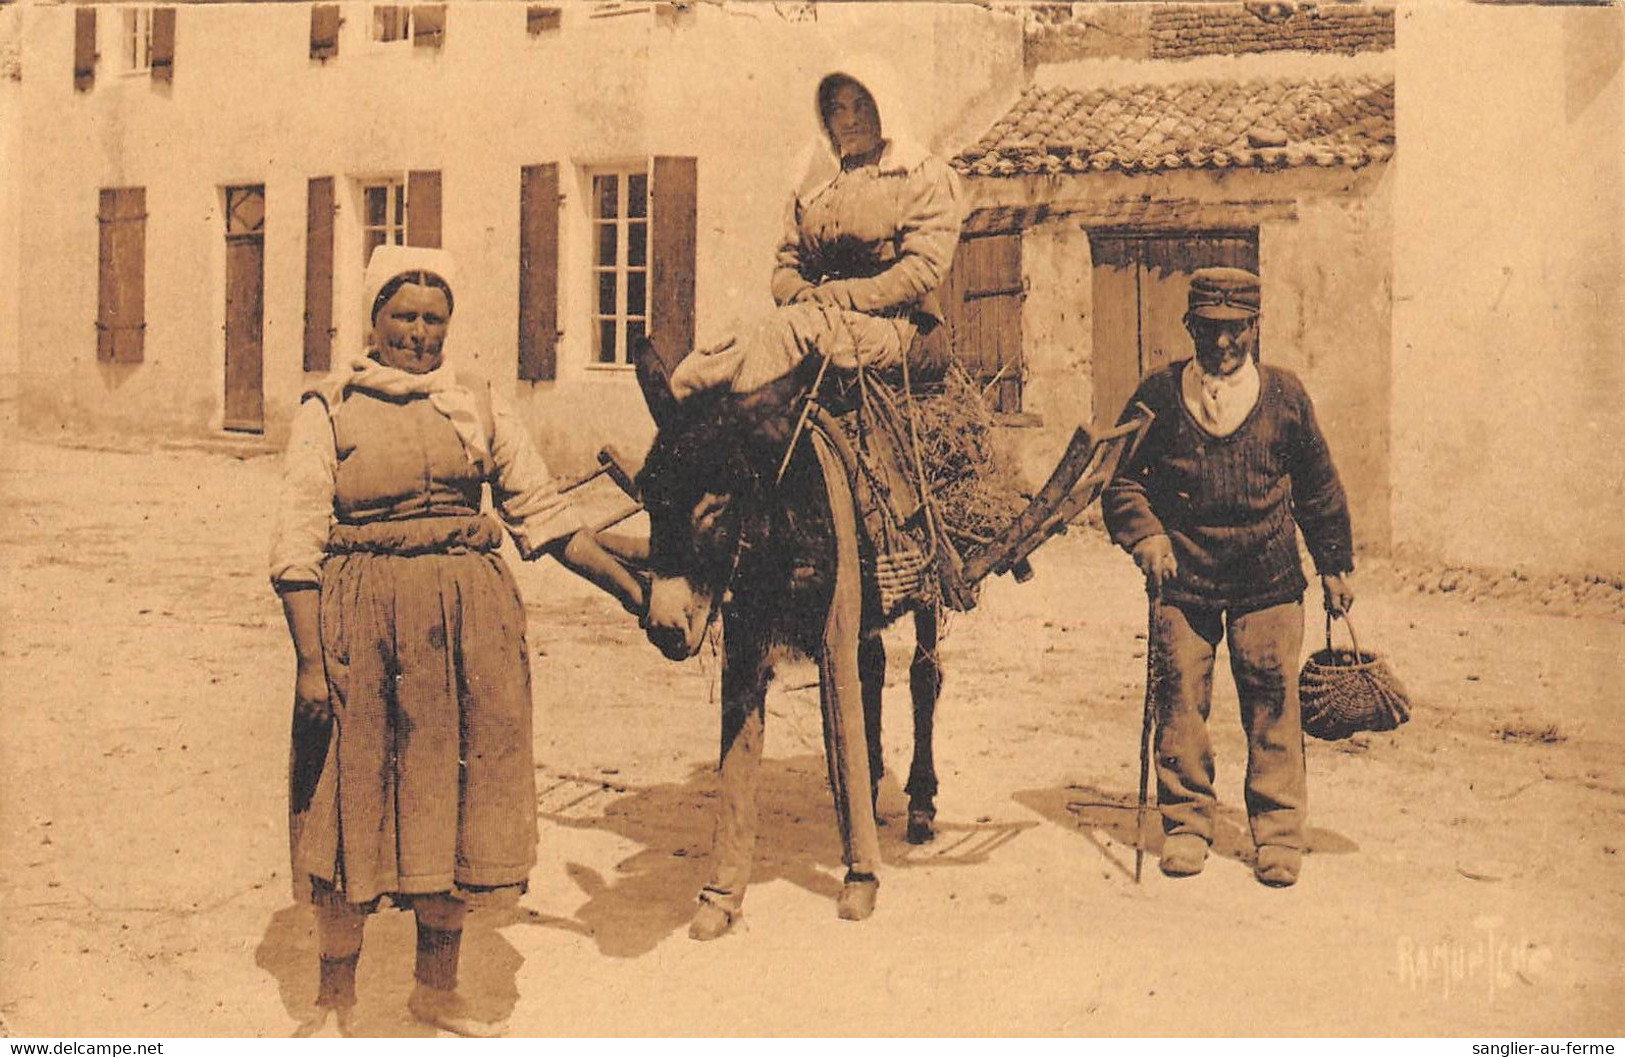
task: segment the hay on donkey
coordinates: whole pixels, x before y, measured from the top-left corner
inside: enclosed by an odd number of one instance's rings
[[[933,494],[945,528],[958,546],[986,541],[1001,532],[1027,503],[1015,463],[994,442],[996,423],[983,398],[981,388],[957,362],[947,370],[940,392],[916,393],[911,400],[924,475]]]

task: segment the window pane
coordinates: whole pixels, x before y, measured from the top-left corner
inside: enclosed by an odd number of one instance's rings
[[[384,233],[376,229],[369,229],[364,232],[363,262],[370,260],[373,250],[385,241]]]
[[[626,311],[628,315],[644,315],[646,273],[642,271],[630,271],[627,275],[627,306]]]
[[[645,222],[629,222],[628,227],[628,265],[634,267],[643,267],[646,263],[646,249],[647,227]]]
[[[618,176],[614,174],[593,176],[594,190],[595,216],[599,218],[614,218],[618,216],[617,198],[618,190]]]
[[[617,244],[617,228],[614,223],[598,225],[597,255],[594,263],[603,267],[612,267],[616,264]]]
[[[388,216],[387,205],[387,187],[367,187],[365,191],[365,224],[370,227],[380,227],[385,224]]]
[[[616,275],[613,271],[599,272],[598,279],[598,314],[612,316],[616,314],[617,309],[616,300]]]
[[[648,177],[643,173],[636,173],[628,176],[628,215],[632,217],[647,217]]]
[[[405,222],[406,207],[405,188],[400,185],[391,185],[389,192],[394,208],[394,224],[399,228],[404,228]],[[401,241],[399,237],[396,238],[397,245]]]
[[[246,234],[262,231],[264,219],[264,202],[263,189],[258,187],[227,188],[227,234]]]
[[[635,342],[645,337],[645,324],[642,319],[627,321],[627,352],[630,357]]]
[[[598,333],[598,343],[597,357],[600,362],[611,363],[616,362],[616,333],[617,327],[614,320],[603,320],[599,322]]]

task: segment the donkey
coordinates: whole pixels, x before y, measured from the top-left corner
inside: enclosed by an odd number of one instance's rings
[[[689,932],[695,939],[712,939],[727,931],[739,914],[751,867],[756,827],[755,785],[762,749],[765,695],[775,657],[784,650],[818,659],[829,775],[848,873],[838,902],[839,917],[860,921],[872,912],[878,888],[874,796],[882,770],[880,709],[886,664],[878,592],[870,576],[859,575],[856,516],[848,480],[825,432],[799,429],[801,402],[818,374],[819,358],[810,355],[793,372],[749,394],[705,391],[678,403],[653,346],[644,341],[636,355],[638,378],[658,432],[637,483],[650,519],[648,611],[643,623],[649,640],[673,661],[695,656],[719,611],[723,634],[720,793],[711,874]],[[943,676],[936,655],[939,619],[933,607],[912,607],[917,646],[910,670],[914,736],[906,840],[917,845],[932,840],[937,784],[932,749],[933,720]],[[867,752],[851,751],[849,735],[861,722]]]

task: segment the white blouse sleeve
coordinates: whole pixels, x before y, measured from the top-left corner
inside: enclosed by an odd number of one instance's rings
[[[304,401],[294,416],[284,458],[284,470],[277,503],[277,515],[270,559],[270,579],[277,588],[320,585],[321,566],[333,516],[336,457],[332,430],[326,406],[318,399]]]
[[[572,534],[583,527],[583,522],[568,496],[558,490],[558,485],[513,408],[505,399],[493,391],[491,395],[493,425],[492,454],[495,470],[491,481],[493,503],[522,555],[526,560],[536,558],[549,543]]]

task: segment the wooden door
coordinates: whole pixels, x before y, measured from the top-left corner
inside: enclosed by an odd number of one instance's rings
[[[263,322],[264,186],[227,188],[225,367],[225,430],[263,433]]]
[[[1115,422],[1142,377],[1191,354],[1193,350],[1183,324],[1191,273],[1200,268],[1218,266],[1238,267],[1258,272],[1257,231],[1195,232],[1170,234],[1092,233],[1094,320],[1093,342],[1094,420],[1098,427]]]

